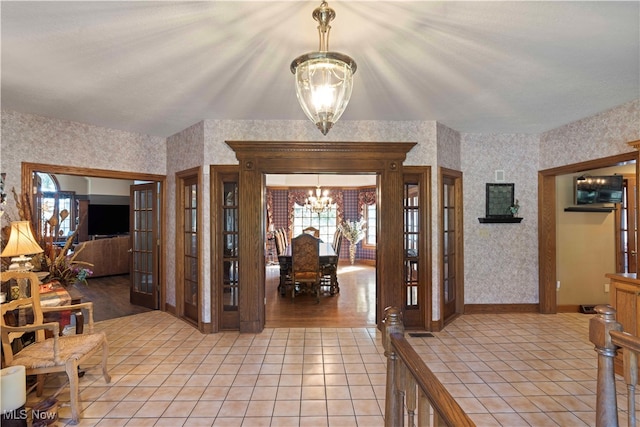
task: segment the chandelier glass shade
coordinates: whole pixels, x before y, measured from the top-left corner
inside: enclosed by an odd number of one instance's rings
[[[307,116],[325,136],[336,121],[341,117],[349,102],[353,86],[353,75],[356,70],[357,66],[354,60],[345,54],[328,51],[328,42],[330,27],[329,22],[335,18],[335,13],[324,0],[319,7],[315,9],[312,16],[319,23],[318,27],[320,43],[319,51],[304,54],[295,59],[291,64],[291,71],[295,75],[296,93],[299,103]]]
[[[305,201],[304,207],[308,210],[314,213],[319,214],[326,212],[330,210],[336,206],[332,202],[332,198],[328,196],[328,190],[322,191],[320,185],[318,185],[315,190],[315,195],[312,189],[309,191],[309,195]]]

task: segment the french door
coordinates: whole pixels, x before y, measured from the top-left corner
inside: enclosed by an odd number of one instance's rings
[[[159,309],[159,286],[158,282],[159,272],[160,229],[159,224],[159,200],[160,196],[158,183],[149,183],[130,186],[130,225],[130,303],[153,309]]]
[[[624,177],[624,193],[623,202],[616,211],[615,223],[616,235],[616,271],[623,273],[637,273],[637,244],[636,201],[636,181],[635,177]]]
[[[176,267],[177,281],[176,279],[177,308],[180,316],[200,326],[200,306],[201,302],[200,275],[200,201],[199,174],[198,170],[191,170],[177,174],[176,186],[178,207],[176,221],[176,258],[178,262]]]
[[[462,232],[463,228],[462,219],[462,174],[456,171],[440,168],[441,195],[440,204],[440,245],[441,295],[441,301],[442,319],[445,324],[463,311],[464,304],[463,287],[463,247]]]
[[[429,330],[431,327],[430,323],[431,303],[430,247],[429,243],[430,203],[429,191],[430,183],[430,168],[412,166],[406,166],[403,175],[403,274],[403,286],[402,307],[404,324],[408,327]],[[381,231],[379,238],[381,242],[387,236]]]
[[[212,292],[218,302],[211,307],[217,307],[216,312],[212,313],[212,317],[217,315],[218,329],[223,330],[236,330],[240,327],[239,306],[240,302],[239,271],[239,174],[237,166],[214,166],[211,175],[212,211],[212,224],[211,222],[213,255],[212,264],[212,281],[214,288]]]

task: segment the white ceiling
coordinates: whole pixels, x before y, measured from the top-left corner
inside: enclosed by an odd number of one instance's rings
[[[106,1],[39,2],[1,1],[1,99],[3,108],[159,136],[168,136],[204,119],[307,120],[297,102],[289,65],[299,54],[318,49],[316,23],[310,15],[320,1],[283,1],[130,2]],[[358,64],[352,99],[341,120],[435,120],[462,132],[497,133],[539,133],[640,97],[640,2],[586,1],[513,1],[509,2],[477,1],[329,1],[337,16],[333,22],[329,48],[352,56]]]

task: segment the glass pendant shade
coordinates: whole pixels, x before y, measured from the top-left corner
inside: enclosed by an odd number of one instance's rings
[[[326,2],[322,2],[321,6],[314,10],[313,16],[315,20],[319,22],[320,50],[302,55],[293,61],[290,68],[295,77],[297,98],[304,112],[325,136],[336,121],[341,117],[349,102],[353,86],[353,76],[357,67],[355,61],[348,56],[337,52],[328,52],[329,23],[335,16],[335,12],[329,8]]]

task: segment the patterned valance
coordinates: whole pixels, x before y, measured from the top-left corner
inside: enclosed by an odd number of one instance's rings
[[[365,205],[373,205],[377,203],[376,189],[371,189],[369,190],[365,190],[359,191],[358,196],[358,210],[360,213],[360,217],[363,217],[365,212]]]

